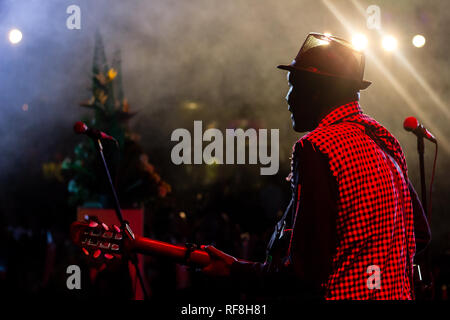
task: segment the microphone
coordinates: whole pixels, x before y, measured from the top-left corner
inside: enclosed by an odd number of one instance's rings
[[[405,130],[413,132],[416,136],[421,137],[423,137],[434,143],[437,143],[437,141],[433,134],[429,131],[421,124],[418,121],[415,117],[409,117],[404,120],[404,124],[403,125]]]
[[[94,128],[90,128],[84,123],[80,121],[79,121],[74,124],[74,129],[75,133],[80,134],[85,134],[92,138],[97,140],[100,139],[109,140],[114,141],[117,145],[117,140],[113,137],[99,130]]]

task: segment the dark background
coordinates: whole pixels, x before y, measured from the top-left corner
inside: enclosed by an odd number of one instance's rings
[[[225,1],[196,0],[192,1],[32,1],[2,0],[0,5],[0,126],[0,223],[2,227],[0,261],[2,293],[62,295],[72,296],[65,287],[65,268],[70,264],[79,264],[79,251],[70,244],[67,227],[75,218],[75,209],[67,204],[67,184],[44,178],[42,164],[73,156],[73,147],[83,138],[72,134],[72,124],[87,113],[77,103],[90,97],[91,68],[96,30],[101,31],[108,59],[116,48],[121,49],[124,90],[132,109],[139,112],[130,124],[133,130],[141,135],[141,142],[151,162],[173,189],[171,195],[156,205],[146,209],[146,235],[165,241],[213,243],[222,250],[256,260],[264,260],[264,248],[277,217],[288,203],[289,187],[284,178],[289,174],[289,159],[292,145],[301,135],[293,132],[284,97],[287,91],[286,74],[274,66],[292,61],[308,32],[327,32],[348,39],[356,32],[363,32],[369,39],[365,77],[374,83],[361,94],[361,104],[365,112],[379,121],[398,138],[406,155],[410,178],[419,192],[418,160],[415,137],[402,129],[403,118],[414,115],[437,136],[440,148],[433,190],[432,246],[433,262],[438,280],[437,297],[442,298],[442,284],[449,283],[450,219],[448,212],[450,185],[447,172],[450,159],[448,30],[450,14],[448,1],[269,1],[265,0]],[[171,132],[178,127],[193,132],[193,120],[202,120],[204,125],[224,129],[237,122],[245,125],[250,122],[262,128],[280,129],[280,170],[275,176],[260,176],[259,165],[197,166],[177,166],[171,163],[170,152],[175,143],[170,141]],[[155,296],[184,291],[176,283],[174,265],[147,258],[147,272]],[[382,32],[395,35],[400,43],[395,53],[384,52],[380,47],[381,37],[376,31],[367,29],[364,11],[372,3],[381,7]],[[81,7],[81,30],[68,30],[66,7],[75,3]],[[57,254],[49,279],[43,280],[49,236],[56,247]],[[15,46],[8,42],[7,33],[14,26],[23,32],[23,41]],[[426,172],[429,183],[435,146],[426,142]],[[205,282],[201,275],[192,272],[187,288],[202,288]],[[411,39],[418,32],[426,37],[426,45],[419,49],[412,46]],[[249,240],[249,253],[242,252],[243,242]],[[185,108],[188,102],[196,102],[196,110]],[[186,212],[186,219],[181,218],[178,212]]]

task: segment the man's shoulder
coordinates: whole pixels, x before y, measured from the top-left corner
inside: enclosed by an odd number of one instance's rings
[[[295,144],[293,150],[294,157],[302,160],[299,162],[306,162],[305,159],[325,160],[329,162],[331,157],[332,158],[336,157],[335,150],[343,148],[341,147],[355,142],[355,136],[363,134],[363,129],[343,123],[326,126],[317,128],[301,137]]]
[[[342,122],[322,127],[318,127],[312,131],[304,135],[298,142],[302,145],[306,143],[309,143],[322,150],[323,148],[332,147],[338,145],[345,145],[349,143],[349,141],[362,140],[366,139],[364,132],[364,128],[362,125],[355,123]]]
[[[328,159],[330,165],[336,169],[341,167],[345,167],[349,162],[350,164],[356,155],[373,154],[377,148],[374,141],[365,133],[365,128],[362,124],[350,122],[342,122],[326,126],[319,127],[305,135],[295,144],[299,154],[303,154],[305,150],[314,151],[314,153],[319,153]],[[306,152],[309,154],[312,152]]]

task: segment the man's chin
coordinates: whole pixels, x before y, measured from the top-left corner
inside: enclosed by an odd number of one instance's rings
[[[292,127],[294,131],[299,132],[297,128],[297,125],[294,119],[293,118],[291,119],[292,123]]]

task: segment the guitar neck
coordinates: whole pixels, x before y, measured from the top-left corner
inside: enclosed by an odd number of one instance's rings
[[[137,236],[135,240],[130,243],[130,247],[129,249],[137,253],[157,256],[170,258],[175,261],[182,264],[193,265],[200,267],[207,266],[210,262],[210,258],[208,253],[202,250],[193,250],[189,252],[188,248],[184,246],[174,245],[169,243],[151,239],[144,237]]]
[[[70,231],[71,237],[73,242],[82,248],[87,255],[93,254],[96,259],[102,252],[110,255],[125,252],[132,252],[169,258],[181,264],[192,265],[199,267],[204,267],[210,263],[210,256],[205,250],[192,250],[184,246],[172,244],[139,236],[134,240],[127,239],[127,237],[123,237],[118,227],[108,227],[104,224],[100,224],[96,222],[75,222],[71,224]]]

